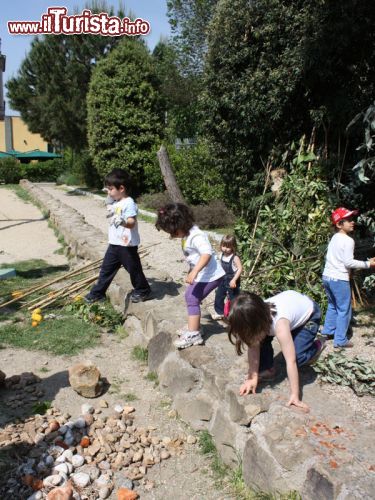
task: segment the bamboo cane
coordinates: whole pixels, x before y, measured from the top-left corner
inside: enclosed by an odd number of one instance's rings
[[[20,308],[21,309],[28,307],[37,302],[49,298],[51,298],[51,296],[55,296],[57,293],[65,290],[93,276],[97,276],[97,272],[95,274],[85,278],[83,278],[75,282],[67,284],[58,290],[54,291],[51,292],[51,291],[39,296],[39,297],[35,298],[30,301],[23,304]],[[95,269],[89,269],[90,272]]]
[[[74,288],[77,284],[77,282],[73,284],[71,284],[56,292],[53,298],[54,299],[60,298],[60,296],[64,294],[68,289]],[[29,310],[43,306],[46,302],[52,299],[52,297],[49,298],[45,299],[44,299],[31,306],[30,305],[27,309]],[[95,275],[80,281],[79,284],[81,284],[85,283],[89,281],[93,281],[98,278],[98,274]]]
[[[271,270],[290,264],[290,262],[288,261],[267,268],[260,271],[258,271],[254,273],[250,276],[249,274],[245,275],[244,278],[249,279],[261,274],[263,274]],[[294,261],[293,264],[297,264],[301,262],[314,259],[321,258],[321,256],[317,255],[316,255]]]
[[[30,289],[18,297],[17,297],[4,303],[0,304],[0,308],[2,308],[13,303],[18,301],[23,298],[43,289],[57,282],[67,278],[75,276],[91,266],[99,267],[99,262],[103,259],[99,259],[95,261],[76,270],[61,276],[49,282],[42,285],[37,286]],[[95,269],[95,267],[92,268]]]
[[[66,291],[58,297],[51,298],[51,299],[43,304],[43,308],[47,307],[51,305],[58,300],[62,299],[68,296],[73,293],[80,291],[81,291],[91,285],[92,282],[96,280],[98,276],[96,276],[86,283],[80,285],[67,291]]]

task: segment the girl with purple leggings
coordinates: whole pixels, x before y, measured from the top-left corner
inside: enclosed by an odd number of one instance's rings
[[[188,315],[188,323],[186,328],[178,332],[180,338],[174,343],[177,348],[182,349],[195,345],[201,345],[203,341],[200,329],[200,321],[201,315],[200,304],[207,295],[217,288],[224,276],[225,272],[215,257],[214,252],[206,234],[195,225],[193,214],[186,205],[178,203],[171,203],[160,209],[157,217],[156,228],[164,230],[173,238],[180,238],[183,253],[189,266],[189,272],[185,280],[188,285],[185,293]]]

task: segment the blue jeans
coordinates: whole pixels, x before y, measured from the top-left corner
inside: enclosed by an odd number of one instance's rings
[[[316,337],[320,325],[321,313],[319,305],[314,302],[314,308],[310,317],[306,323],[296,329],[291,331],[295,348],[297,365],[302,366],[309,362],[312,357],[317,353],[318,347],[315,342]],[[273,367],[273,363],[274,353],[272,343],[274,336],[267,336],[261,345],[260,354],[260,362],[259,371],[267,370]]]
[[[345,346],[348,342],[347,334],[352,315],[351,300],[351,290],[349,281],[335,279],[323,276],[323,284],[328,300],[328,304],[325,321],[322,333],[324,335],[334,335],[334,346]]]

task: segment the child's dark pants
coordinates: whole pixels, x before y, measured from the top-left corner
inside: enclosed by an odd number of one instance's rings
[[[139,255],[138,254],[138,246],[128,247],[109,244],[108,248],[104,257],[97,282],[90,291],[90,296],[97,299],[104,297],[107,289],[122,265],[129,274],[131,282],[135,292],[141,294],[149,292],[150,287],[144,275]]]
[[[316,336],[320,325],[321,313],[319,305],[314,302],[314,309],[309,319],[305,324],[291,332],[293,338],[296,354],[297,365],[301,366],[307,363],[317,352],[317,346],[315,343]],[[272,343],[274,336],[267,336],[262,343],[260,351],[260,363],[259,370],[260,372],[272,368],[274,363],[274,353]]]

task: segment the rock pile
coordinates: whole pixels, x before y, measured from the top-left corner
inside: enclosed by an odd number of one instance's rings
[[[143,484],[146,489],[152,489],[154,484],[146,478],[148,468],[172,456],[181,454],[183,450],[184,438],[157,437],[154,433],[155,427],[142,428],[135,425],[134,418],[135,407],[116,405],[110,415],[102,415],[101,408],[95,409],[92,405],[84,404],[81,409],[82,415],[74,419],[67,413],[63,414],[58,409],[49,409],[44,416],[36,415],[19,424],[9,424],[0,434],[0,441],[4,450],[10,453],[16,449],[17,464],[7,470],[0,483],[0,498],[20,498],[32,500],[60,498],[58,492],[65,488],[68,492],[72,485],[72,492],[65,498],[73,498],[77,500],[104,498],[109,497],[113,489],[132,490],[135,485]],[[135,491],[132,497],[136,498]]]
[[[30,372],[25,372],[20,375],[15,375],[7,378],[3,377],[1,385],[6,389],[10,389],[10,393],[4,394],[3,401],[8,407],[15,409],[23,407],[25,404],[39,401],[44,394],[43,390],[40,386],[41,379],[36,375]]]

